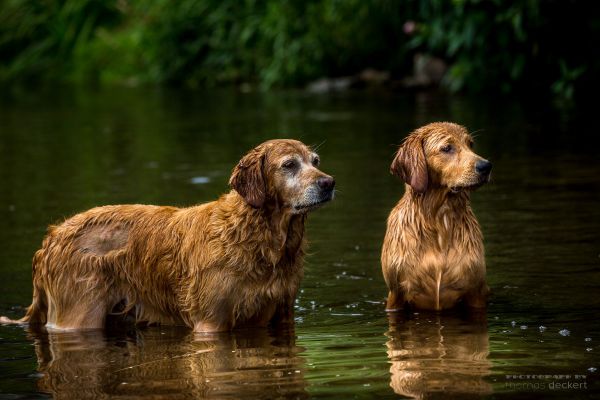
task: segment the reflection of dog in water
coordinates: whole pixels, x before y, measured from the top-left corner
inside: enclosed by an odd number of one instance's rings
[[[306,398],[303,360],[298,354],[303,350],[295,345],[293,333],[282,332],[272,336],[266,329],[241,330],[232,334],[220,334],[196,336],[183,329],[171,328],[151,328],[141,331],[137,330],[132,336],[122,334],[111,336],[99,330],[71,332],[30,333],[33,337],[41,375],[38,384],[39,390],[57,399],[94,399],[118,397],[132,399],[140,397],[169,398],[202,398],[206,397],[259,398],[274,398],[281,397]]]
[[[485,316],[478,316],[478,320],[465,320],[455,316],[441,316],[437,314],[420,314],[409,319],[402,313],[390,313],[390,326],[387,336],[388,355],[392,364],[390,369],[391,377],[390,385],[397,394],[416,398],[447,397],[462,397],[466,395],[483,395],[492,393],[491,385],[483,379],[490,371],[491,364],[488,360],[489,342]]]

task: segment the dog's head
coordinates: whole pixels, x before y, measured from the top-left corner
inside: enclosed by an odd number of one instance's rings
[[[439,122],[426,125],[414,131],[408,136],[400,147],[391,165],[391,173],[402,178],[416,193],[424,193],[430,187],[436,188],[441,187],[455,193],[465,190],[474,189],[489,181],[492,165],[489,161],[474,153],[472,149],[473,141],[465,127],[456,124],[445,122]]]
[[[320,161],[319,156],[307,146],[297,140],[278,139],[265,142],[253,149],[243,157],[233,171],[229,182],[231,187],[250,205],[255,208],[260,208],[268,204],[277,204],[283,209],[295,214],[305,213],[333,199],[335,182],[332,177],[322,172],[318,168]]]

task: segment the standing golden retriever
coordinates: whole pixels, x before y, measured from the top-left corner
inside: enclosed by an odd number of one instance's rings
[[[478,223],[470,207],[469,192],[489,181],[492,164],[472,151],[473,140],[465,128],[454,123],[440,122],[427,125],[412,132],[401,145],[391,165],[391,173],[400,177],[406,182],[405,193],[389,215],[381,259],[383,274],[389,290],[387,310],[401,309],[407,303],[422,309],[440,310],[453,307],[462,299],[469,307],[480,308],[485,307],[488,288],[485,282],[485,264],[482,234]]]
[[[307,212],[334,198],[334,179],[318,169],[319,157],[301,142],[293,140],[270,140],[247,153],[233,170],[230,180],[232,190],[216,201],[187,208],[164,207],[144,205],[120,205],[95,208],[77,215],[51,228],[33,259],[33,300],[24,317],[16,322],[1,316],[0,322],[42,324],[55,330],[103,328],[107,315],[115,311],[133,314],[138,322],[188,325],[198,332],[216,332],[249,325],[263,326],[272,321],[293,321],[293,305],[303,273],[304,228]]]

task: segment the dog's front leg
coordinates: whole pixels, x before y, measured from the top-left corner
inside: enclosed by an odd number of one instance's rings
[[[294,300],[289,300],[285,302],[278,305],[271,321],[272,324],[281,326],[292,325],[294,324]]]
[[[405,304],[405,299],[404,292],[400,291],[391,290],[388,295],[387,300],[386,307],[386,311],[390,312],[402,310]]]
[[[464,296],[464,300],[467,306],[474,309],[482,309],[486,308],[487,304],[487,299],[489,295],[490,290],[488,286],[484,282],[484,284],[469,292]]]
[[[229,330],[229,327],[224,325],[212,322],[204,321],[199,321],[194,324],[194,332],[199,333],[212,333],[221,332]]]

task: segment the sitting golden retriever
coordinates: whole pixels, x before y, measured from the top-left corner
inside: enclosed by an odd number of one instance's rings
[[[383,274],[389,290],[387,310],[400,309],[407,303],[418,308],[436,310],[451,308],[461,300],[472,308],[485,308],[488,289],[484,279],[486,272],[482,234],[478,223],[470,207],[469,192],[489,181],[492,164],[472,151],[473,140],[465,128],[454,123],[440,122],[427,125],[412,132],[401,145],[391,165],[391,172],[406,182],[405,194],[391,212],[388,219],[381,259]]]
[[[293,140],[270,140],[247,153],[233,170],[230,180],[232,190],[216,201],[187,208],[141,205],[121,205],[98,207],[74,216],[57,226],[50,227],[47,235],[33,259],[33,300],[24,317],[16,322],[2,316],[0,322],[40,324],[59,330],[104,328],[107,315],[116,312],[133,314],[137,322],[187,325],[197,332],[223,331],[242,326],[263,326],[276,321],[293,321],[293,305],[303,273],[304,229],[306,214],[334,197],[334,179],[318,169],[319,157],[301,142]]]

